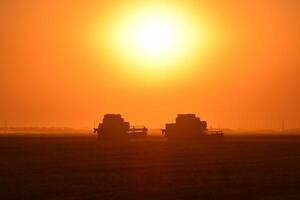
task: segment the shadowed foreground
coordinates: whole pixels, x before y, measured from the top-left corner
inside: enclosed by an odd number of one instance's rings
[[[236,137],[227,138],[223,144],[180,144],[170,143],[160,138],[150,138],[125,144],[100,143],[93,137],[41,137],[1,136],[0,141],[0,199],[141,199],[194,199],[198,198],[219,199],[223,198],[232,199],[300,199],[300,137],[295,136],[274,138],[270,136],[264,137]]]

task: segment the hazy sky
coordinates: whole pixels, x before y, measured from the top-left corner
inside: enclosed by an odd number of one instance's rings
[[[177,113],[196,113],[203,119],[208,120],[209,126],[239,128],[281,128],[281,120],[285,120],[287,128],[300,127],[300,13],[300,0],[208,1],[164,1],[163,6],[168,7],[176,13],[189,13],[188,19],[194,23],[198,30],[208,30],[207,44],[187,51],[190,55],[165,71],[147,69],[139,70],[136,65],[143,65],[143,63],[126,62],[121,51],[116,50],[113,35],[119,29],[111,29],[121,20],[140,7],[154,6],[159,7],[161,1],[121,1],[37,0],[1,0],[0,5],[0,40],[1,44],[0,55],[0,124],[6,120],[10,126],[51,126],[92,127],[94,120],[99,121],[105,113],[120,113],[133,124],[144,125],[151,127],[163,127],[166,122],[174,121]],[[121,47],[131,51],[131,47]]]

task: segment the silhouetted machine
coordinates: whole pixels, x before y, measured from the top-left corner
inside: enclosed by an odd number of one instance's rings
[[[209,140],[218,141],[222,141],[224,137],[224,135],[222,131],[208,131],[207,126],[207,122],[205,121],[201,121],[199,117],[198,116],[197,118],[195,114],[178,114],[176,119],[176,123],[169,123],[165,125],[165,129],[162,129],[162,134],[166,137],[171,140],[174,139],[178,140],[197,139]]]
[[[123,140],[129,139],[132,138],[143,138],[147,136],[147,133],[148,129],[144,126],[138,127],[136,126],[130,127],[130,123],[125,121],[124,120],[121,116],[120,114],[106,114],[105,116],[104,114],[103,122],[99,124],[98,128],[94,128],[94,133],[97,133],[98,137],[98,138],[102,139]]]

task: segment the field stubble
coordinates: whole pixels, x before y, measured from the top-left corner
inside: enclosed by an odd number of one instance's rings
[[[169,142],[159,137],[151,137],[145,140],[134,141],[121,144],[100,142],[93,137],[68,136],[64,137],[38,136],[1,136],[0,141],[0,199],[151,199],[197,199],[201,198],[214,199],[300,199],[300,136],[294,136],[275,137],[269,136],[233,136],[227,137],[224,143],[215,144],[191,143],[179,143]]]

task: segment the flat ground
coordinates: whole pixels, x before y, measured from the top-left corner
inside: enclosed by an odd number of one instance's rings
[[[135,141],[125,144],[102,143],[97,141],[95,137],[76,137],[68,136],[64,137],[32,136],[0,136],[0,199],[90,199],[224,199],[300,199],[300,136],[249,136],[245,137],[237,136],[228,136],[223,144],[172,143],[168,142],[158,137],[149,138],[142,141]]]

